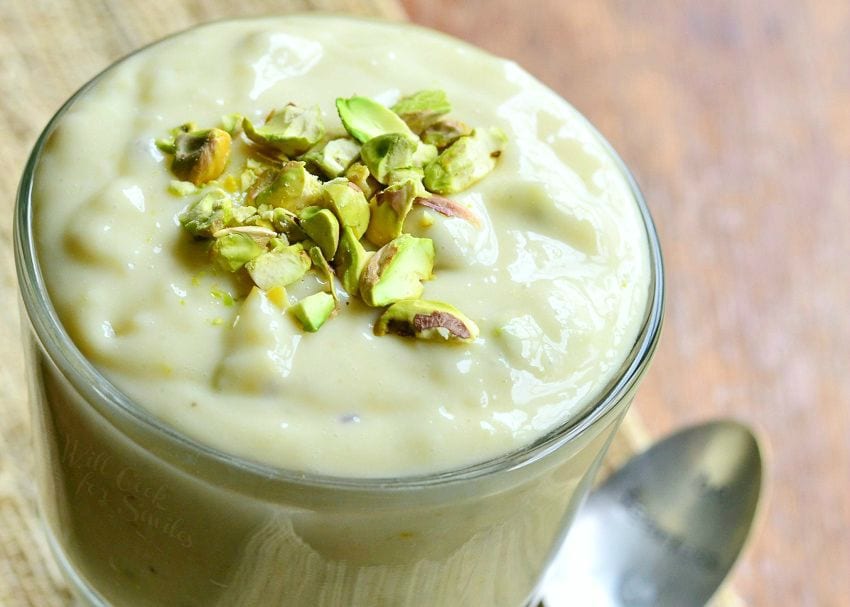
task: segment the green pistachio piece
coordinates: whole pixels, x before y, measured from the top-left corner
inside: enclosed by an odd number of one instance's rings
[[[289,308],[289,312],[293,314],[306,331],[315,332],[330,318],[336,308],[336,303],[332,295],[326,292],[320,292],[311,295],[300,300],[296,304]]]
[[[288,156],[296,156],[306,152],[320,141],[326,132],[318,105],[307,109],[291,104],[282,109],[272,112],[262,126],[257,127],[246,117],[243,121],[243,127],[248,138],[259,145],[273,148]]]
[[[316,176],[308,172],[303,161],[288,161],[282,165],[280,171],[273,180],[261,190],[254,200],[257,206],[266,204],[275,207],[281,207],[296,212],[307,206],[315,204],[321,199],[321,183]]]
[[[334,213],[338,219],[341,226],[351,228],[358,238],[362,237],[368,227],[370,215],[369,204],[361,190],[345,178],[337,178],[322,185],[323,204]]]
[[[234,223],[239,224],[244,224],[257,214],[257,208],[253,206],[239,206],[233,208],[233,215]]]
[[[432,240],[403,234],[380,249],[370,258],[362,274],[360,282],[360,294],[365,303],[373,307],[380,307],[405,299],[415,299],[420,297],[425,289],[421,281],[431,279],[435,254]]]
[[[282,234],[291,242],[298,242],[304,240],[306,235],[301,228],[296,215],[290,211],[282,208],[274,208],[271,220],[273,229]]]
[[[415,181],[407,180],[388,187],[375,195],[370,203],[370,220],[366,235],[367,239],[376,246],[380,247],[401,235],[404,221],[412,206],[417,194]]]
[[[341,176],[360,155],[360,144],[349,138],[340,138],[331,140],[319,150],[312,151],[303,156],[302,159],[318,168],[327,178],[332,179]]]
[[[264,248],[252,236],[238,232],[233,233],[227,233],[215,239],[211,251],[214,261],[222,268],[233,273],[243,267],[246,263],[263,254]]]
[[[395,302],[381,315],[374,328],[375,335],[382,336],[389,332],[404,336],[410,336],[426,340],[472,342],[479,336],[479,329],[475,323],[455,307],[442,302],[410,299]]]
[[[461,137],[441,153],[439,157],[425,167],[424,185],[429,190],[438,194],[450,194],[464,190],[485,176],[495,168],[497,159],[506,144],[507,139],[504,133],[498,128],[477,129],[469,136]]]
[[[387,176],[390,171],[401,168],[413,166],[413,156],[417,149],[417,141],[409,136],[393,133],[374,137],[363,144],[361,151],[361,157],[373,176],[382,184],[387,184]]]
[[[415,167],[423,167],[425,166],[437,158],[439,153],[436,146],[418,141],[416,150],[413,155],[411,165]]]
[[[196,237],[211,237],[216,232],[224,228],[233,221],[233,206],[231,197],[221,189],[210,192],[188,207],[178,216],[179,221],[185,230]]]
[[[354,96],[349,98],[337,98],[336,105],[338,113],[343,125],[348,133],[362,143],[380,135],[394,133],[415,136],[408,126],[398,115],[388,108],[373,100],[365,97]]]
[[[472,131],[471,127],[460,121],[447,119],[435,123],[424,130],[421,135],[421,138],[424,143],[431,144],[441,150],[447,147],[456,141],[459,137],[470,135]]]
[[[259,245],[264,248],[271,239],[278,235],[275,231],[262,226],[251,225],[243,226],[230,227],[222,229],[213,234],[214,238],[218,239],[229,234],[243,234],[253,239]]]
[[[174,140],[174,155],[171,166],[171,170],[178,179],[191,182],[197,186],[219,177],[223,172],[229,157],[231,142],[231,138],[228,132],[214,128],[206,130],[179,133]]]
[[[284,287],[301,279],[311,266],[310,256],[300,244],[283,247],[276,247],[272,250],[258,256],[247,263],[246,268],[254,283],[261,289],[266,291],[276,287]]]
[[[239,134],[242,130],[244,116],[237,113],[228,114],[221,117],[221,128],[232,136]]]
[[[335,214],[327,209],[322,209],[315,207],[307,207],[302,211],[300,225],[307,236],[317,243],[325,259],[330,259],[334,256],[339,242],[340,226]]]
[[[370,198],[380,188],[380,184],[372,176],[368,168],[363,164],[358,162],[351,165],[345,173],[345,177],[362,191],[365,197]]]
[[[437,121],[444,115],[451,111],[451,106],[447,99],[444,90],[422,90],[401,99],[391,109],[402,118],[409,127],[416,133],[420,133]]]
[[[329,290],[335,302],[339,302],[339,299],[334,278],[334,274],[322,250],[319,246],[314,246],[310,248],[309,255],[316,269],[328,283]]]
[[[185,196],[196,192],[199,189],[192,183],[187,181],[171,180],[168,188],[170,192],[178,196]]]
[[[344,228],[340,240],[334,260],[337,275],[346,291],[351,295],[359,295],[360,278],[370,256],[361,243],[351,228]]]

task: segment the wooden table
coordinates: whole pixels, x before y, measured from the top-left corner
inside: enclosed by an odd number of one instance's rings
[[[741,2],[597,0],[579,2],[492,0],[402,0],[410,17],[516,60],[570,100],[600,128],[634,171],[653,209],[666,257],[669,289],[666,328],[656,359],[635,406],[655,437],[693,421],[729,415],[752,423],[764,436],[770,456],[766,507],[755,541],[735,572],[735,584],[750,606],[846,606],[850,592],[850,280],[850,66],[850,5],[844,0]],[[73,90],[110,61],[142,43],[199,21],[230,15],[262,14],[284,7],[352,10],[404,17],[395,0],[222,0],[123,2],[0,1],[0,128],[2,132],[0,184],[0,302],[7,314],[0,316],[0,524],[31,524],[32,486],[27,482],[28,422],[21,412],[25,398],[19,349],[10,223],[11,201],[26,152],[49,116]],[[63,595],[43,593],[62,584],[37,541],[25,553],[5,537],[0,553],[0,583],[15,583],[14,592],[0,593],[2,605],[63,605]],[[39,537],[31,528],[19,533]]]
[[[653,435],[659,436],[683,424],[718,416],[734,416],[756,426],[764,438],[770,455],[766,506],[757,536],[735,575],[735,586],[751,606],[837,606],[850,604],[850,4],[845,0],[781,0],[659,1],[515,2],[508,0],[403,0],[412,20],[452,33],[521,63],[569,100],[602,130],[635,173],[653,210],[665,255],[669,289],[666,326],[655,362],[635,405]]]

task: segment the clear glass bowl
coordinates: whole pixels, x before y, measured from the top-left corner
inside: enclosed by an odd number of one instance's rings
[[[631,175],[617,159],[642,212],[651,258],[649,301],[641,331],[621,369],[585,412],[520,450],[469,467],[431,475],[396,478],[337,478],[278,469],[235,457],[200,444],[158,421],[114,386],[78,351],[60,322],[45,289],[33,237],[32,188],[35,171],[45,143],[68,108],[103,74],[78,91],[54,116],[35,145],[19,186],[15,220],[15,253],[25,321],[25,337],[34,425],[41,512],[55,553],[79,598],[90,605],[248,606],[429,605],[478,605],[515,607],[531,601],[544,569],[557,549],[644,374],[658,340],[663,310],[663,269],[658,240],[648,209]]]

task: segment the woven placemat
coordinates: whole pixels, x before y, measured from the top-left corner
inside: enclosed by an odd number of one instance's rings
[[[29,0],[0,2],[0,133],[0,210],[0,305],[7,313],[0,316],[0,418],[0,607],[70,605],[71,595],[51,555],[36,513],[34,475],[18,315],[12,312],[17,307],[16,284],[13,261],[11,220],[16,186],[28,153],[41,129],[69,95],[100,70],[137,47],[200,22],[230,17],[314,10],[337,11],[399,19],[406,18],[396,0],[221,0],[118,2],[79,0]],[[605,465],[607,473],[646,445],[649,439],[635,412],[631,412],[614,442]],[[730,607],[743,604],[727,589],[716,601],[717,606]]]

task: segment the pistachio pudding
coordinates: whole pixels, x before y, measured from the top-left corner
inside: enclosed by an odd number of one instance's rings
[[[599,135],[573,108],[517,66],[438,33],[411,26],[327,16],[296,16],[214,23],[165,39],[113,65],[64,106],[37,145],[20,190],[18,259],[24,304],[32,325],[32,388],[40,432],[42,505],[56,552],[85,602],[115,605],[481,605],[525,606],[628,405],[657,338],[661,308],[660,260],[650,219],[627,173]]]

